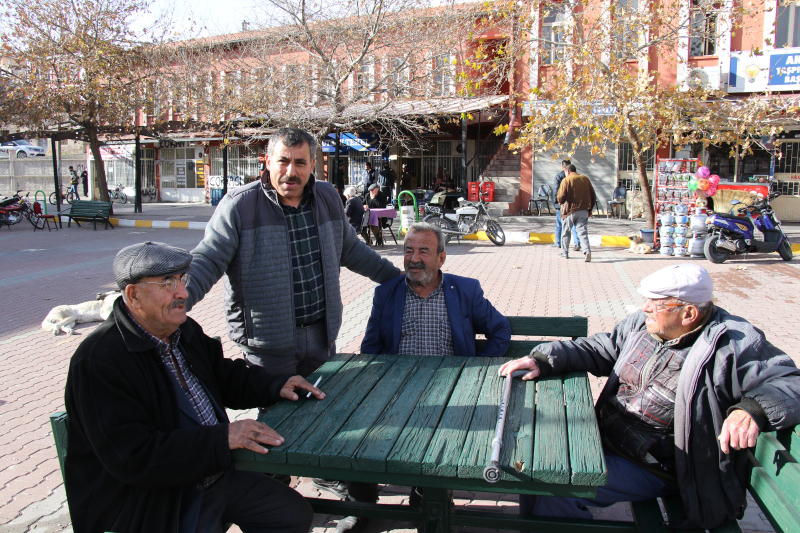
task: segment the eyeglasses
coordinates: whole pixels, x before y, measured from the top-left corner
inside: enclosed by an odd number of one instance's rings
[[[645,305],[649,304],[654,310],[654,312],[658,312],[662,311],[666,308],[677,307],[683,307],[688,304],[676,303],[658,303],[658,301],[651,299],[646,299]]]
[[[173,292],[177,289],[178,281],[182,282],[186,287],[190,280],[190,274],[185,273],[179,276],[173,276],[161,282],[153,282],[141,281],[138,283],[152,284],[159,285],[165,287],[168,291]]]

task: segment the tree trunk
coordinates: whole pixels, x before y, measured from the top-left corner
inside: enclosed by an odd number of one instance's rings
[[[99,192],[100,200],[107,202],[110,201],[107,180],[100,147],[100,143],[95,125],[85,126],[85,131],[89,139],[90,149],[94,157],[95,165],[95,171]]]
[[[626,127],[628,138],[633,150],[638,174],[638,178],[642,191],[642,198],[644,214],[649,227],[655,229],[655,219],[652,192],[647,176],[646,167],[646,163],[644,159],[645,148],[640,140],[638,135],[630,125]]]

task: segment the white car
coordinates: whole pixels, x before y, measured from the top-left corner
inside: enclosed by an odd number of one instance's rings
[[[0,157],[4,158],[8,158],[13,151],[15,153],[17,158],[25,158],[29,156],[45,156],[45,149],[38,146],[33,145],[26,140],[17,140],[13,141],[7,141],[0,144]]]

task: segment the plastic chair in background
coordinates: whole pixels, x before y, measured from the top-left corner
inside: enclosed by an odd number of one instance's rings
[[[40,228],[38,225],[34,225],[34,232],[38,229],[44,229],[44,225],[46,224],[49,232],[51,230],[50,221],[52,221],[54,225],[57,230],[59,229],[58,224],[55,219],[55,215],[50,215],[44,214],[40,202],[33,202],[33,209],[34,215],[38,218],[43,221],[43,223]]]
[[[624,187],[617,187],[614,191],[612,200],[607,201],[608,210],[607,214],[607,218],[611,217],[616,207],[617,211],[617,218],[621,218],[622,214],[622,208],[624,208],[626,217],[628,213],[627,208],[627,189]]]
[[[540,186],[537,197],[530,200],[529,205],[529,211],[533,212],[533,208],[535,205],[537,212],[537,216],[541,216],[541,206],[543,202],[548,210],[548,214],[552,214],[550,206],[550,201],[552,197],[552,189],[550,185],[545,184]]]

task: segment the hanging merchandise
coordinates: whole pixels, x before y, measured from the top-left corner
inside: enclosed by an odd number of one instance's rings
[[[708,179],[705,178],[701,178],[697,180],[697,189],[701,191],[705,191],[708,189],[710,184]]]
[[[687,247],[691,233],[689,226],[691,222],[690,214],[697,207],[697,196],[701,196],[702,192],[697,192],[699,178],[705,179],[709,188],[710,170],[706,167],[701,167],[699,159],[664,159],[657,157],[656,172],[654,183],[654,202],[656,226],[654,249],[658,249],[664,255],[688,255]]]

